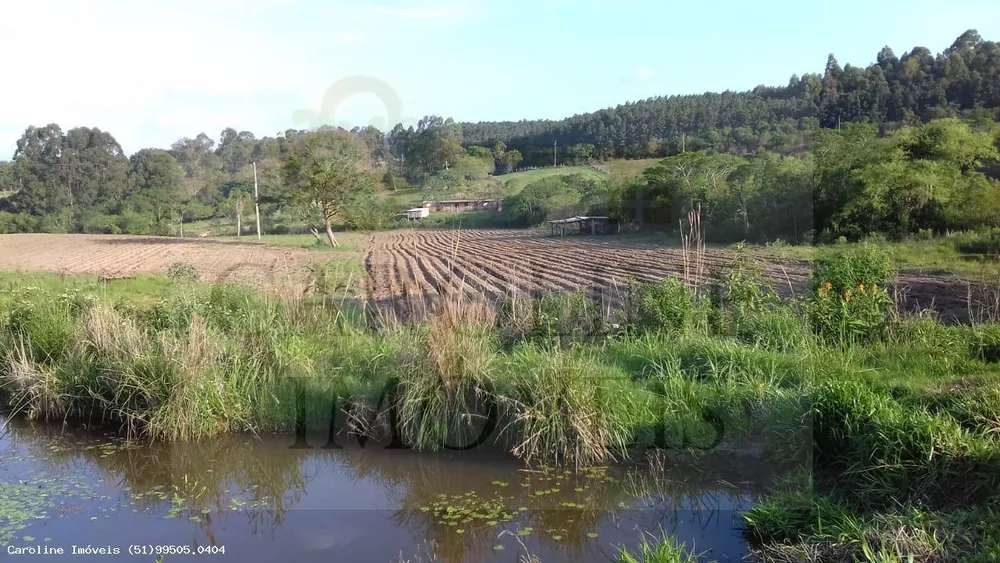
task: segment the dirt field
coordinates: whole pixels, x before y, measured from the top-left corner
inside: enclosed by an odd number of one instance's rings
[[[508,296],[535,296],[552,291],[583,291],[609,305],[617,304],[629,280],[651,283],[684,272],[684,255],[681,249],[642,244],[625,244],[614,238],[548,237],[533,231],[498,230],[447,231],[395,231],[374,236],[366,260],[371,298],[376,302],[402,316],[410,316],[415,308],[434,307],[442,294],[459,292],[468,298],[496,299]],[[785,295],[802,288],[810,273],[801,262],[770,263],[764,273],[766,279]],[[730,252],[722,250],[707,250],[705,257],[703,283],[719,274],[733,260]]]
[[[533,231],[497,230],[447,231],[396,231],[374,235],[364,262],[369,275],[369,298],[381,308],[405,319],[433,309],[445,293],[459,293],[468,298],[497,299],[504,296],[535,295],[551,291],[584,291],[608,305],[617,304],[629,279],[650,283],[684,272],[684,254],[681,249],[638,243],[629,244],[612,237],[548,237]],[[903,276],[897,280],[896,291],[903,306],[909,310],[932,308],[951,318],[964,319],[968,317],[970,285],[952,276]],[[802,294],[812,273],[807,261],[770,261],[764,265],[764,277],[781,295]],[[721,276],[732,261],[732,251],[710,249],[705,252],[704,284]]]
[[[365,236],[364,266],[368,274],[363,291],[372,304],[401,318],[414,318],[434,309],[444,295],[457,293],[469,298],[494,300],[506,296],[537,296],[550,291],[584,291],[610,307],[618,303],[628,281],[651,282],[684,272],[684,253],[678,248],[626,242],[614,237],[550,237],[528,230],[428,230],[424,231],[394,231]],[[220,240],[127,236],[27,234],[0,236],[0,270],[88,274],[111,278],[131,277],[140,274],[165,274],[173,263],[186,263],[196,267],[201,280],[208,283],[236,283],[284,296],[306,295],[314,285],[309,264],[334,259],[336,255],[296,248],[280,248]],[[996,303],[998,298],[956,277],[903,275],[897,280],[896,295],[906,310],[935,309],[948,319],[967,320],[977,301]],[[811,271],[804,261],[786,260],[766,262],[764,278],[784,295],[804,293]],[[704,284],[723,274],[733,258],[729,250],[709,249],[705,256]]]
[[[308,287],[307,265],[322,255],[302,249],[274,248],[251,244],[215,240],[130,236],[29,234],[0,235],[0,270],[34,272],[40,271],[70,274],[91,274],[108,278],[126,278],[141,274],[165,274],[173,263],[187,263],[197,268],[200,280],[209,283],[228,282],[283,292]]]

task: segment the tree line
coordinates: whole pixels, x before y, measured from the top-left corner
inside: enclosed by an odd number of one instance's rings
[[[723,153],[689,152],[669,157],[645,171],[640,178],[619,184],[609,196],[608,205],[622,220],[674,226],[691,210],[700,207],[709,238],[719,241],[752,241],[827,242],[841,237],[856,240],[875,232],[895,239],[957,231],[1000,227],[1000,127],[994,122],[969,122],[947,117],[924,125],[901,128],[889,135],[880,136],[877,125],[869,123],[846,123],[839,129],[820,130],[812,138],[809,151],[796,155],[781,155],[770,152],[741,156]]]
[[[11,163],[0,163],[0,232],[74,232],[166,234],[182,230],[187,222],[232,215],[239,224],[251,205],[255,167],[268,232],[281,232],[283,224],[306,224],[335,243],[334,230],[342,227],[372,229],[392,225],[396,211],[384,194],[418,185],[428,199],[458,191],[480,197],[510,197],[508,225],[534,224],[551,214],[598,211],[641,224],[672,225],[693,206],[700,205],[713,236],[729,240],[782,238],[799,241],[880,231],[897,237],[922,230],[937,231],[994,225],[1000,212],[997,202],[996,126],[1000,97],[1000,47],[969,30],[936,58],[920,47],[898,59],[887,47],[869,68],[841,67],[831,55],[825,73],[794,77],[787,87],[652,99],[563,120],[465,124],[430,115],[411,128],[398,125],[386,134],[374,128],[289,130],[269,138],[227,127],[216,140],[203,133],[176,141],[169,149],[146,148],[127,156],[110,132],[82,126],[64,131],[57,124],[28,128],[18,141]],[[610,158],[654,157],[664,159],[640,178],[626,182],[600,182],[583,176],[549,180],[512,195],[503,183],[503,175],[524,166],[591,163]]]
[[[505,221],[512,226],[528,226],[577,214],[602,215],[637,225],[677,231],[690,210],[699,209],[708,239],[717,242],[753,241],[829,242],[843,237],[855,241],[877,232],[889,238],[930,237],[952,231],[965,231],[1000,227],[1000,124],[945,118],[924,125],[901,128],[883,137],[872,123],[847,123],[839,129],[817,131],[807,151],[793,156],[767,152],[744,156],[696,151],[671,156],[644,170],[641,176],[622,181],[600,180],[580,174],[549,177],[533,183],[505,199]]]
[[[984,41],[974,29],[962,34],[947,50],[935,56],[925,47],[917,47],[899,57],[887,46],[877,56],[876,62],[865,68],[848,65],[841,67],[834,54],[829,57],[824,72],[792,76],[786,87],[759,86],[751,91],[712,93],[652,98],[561,120],[531,120],[459,124],[464,145],[489,145],[499,140],[522,153],[524,165],[547,165],[553,161],[553,143],[559,144],[559,161],[573,158],[580,145],[591,145],[597,158],[648,158],[705,150],[739,155],[767,151],[789,154],[806,150],[811,133],[822,128],[835,128],[843,123],[867,120],[886,132],[900,125],[912,125],[938,118],[961,117],[996,119],[1000,101],[1000,43]]]
[[[217,142],[204,133],[177,141],[168,149],[147,148],[127,157],[112,134],[96,128],[78,127],[64,132],[56,123],[41,127],[29,127],[18,141],[12,162],[0,164],[0,232],[75,232],[152,234],[167,235],[182,230],[185,223],[224,216],[235,217],[242,233],[243,215],[253,208],[255,169],[262,211],[268,222],[282,221],[326,227],[328,223],[374,229],[392,219],[392,210],[375,198],[383,165],[375,147],[368,145],[373,135],[366,129],[351,133],[330,127],[311,132],[290,130],[275,137],[256,138],[252,133],[226,128]],[[335,209],[314,194],[312,199],[305,198],[309,180],[319,174],[317,167],[325,165],[340,171],[322,182],[328,190],[344,185],[351,193],[341,195]]]

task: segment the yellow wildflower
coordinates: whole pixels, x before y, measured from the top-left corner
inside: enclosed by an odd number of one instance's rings
[[[860,285],[859,283],[859,293],[864,294],[865,292],[865,284],[861,283]]]
[[[847,291],[844,295],[844,300],[848,302],[851,301],[852,297],[853,297],[853,293],[851,290],[847,290]]]

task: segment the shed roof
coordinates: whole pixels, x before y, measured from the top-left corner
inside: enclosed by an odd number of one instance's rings
[[[498,202],[503,200],[497,199],[463,199],[459,200],[453,200],[431,201],[427,201],[424,203],[435,204],[443,204],[466,203],[483,203]]]
[[[577,223],[590,220],[597,220],[601,221],[608,220],[611,218],[604,216],[577,216],[558,220],[551,220],[547,223],[558,224],[566,224]]]

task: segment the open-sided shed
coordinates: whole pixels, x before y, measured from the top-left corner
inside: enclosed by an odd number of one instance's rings
[[[569,218],[549,221],[550,229],[550,234],[564,236],[568,233],[572,235],[574,230],[579,234],[607,234],[619,232],[620,227],[618,223],[613,221],[609,217],[597,216],[577,216]]]

